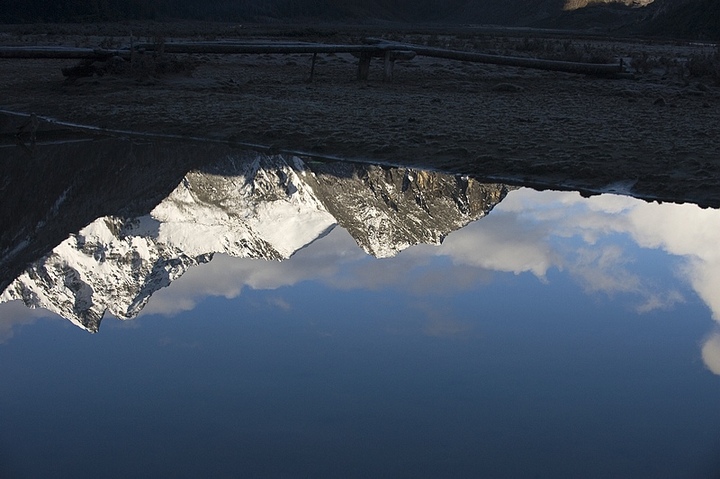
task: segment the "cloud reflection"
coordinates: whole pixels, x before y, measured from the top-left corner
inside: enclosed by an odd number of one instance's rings
[[[407,290],[418,294],[469,288],[473,283],[490,281],[493,272],[531,273],[543,280],[551,267],[567,271],[590,293],[632,293],[640,296],[639,312],[669,307],[684,300],[680,292],[663,288],[660,282],[635,270],[634,259],[625,249],[622,242],[599,243],[609,235],[628,235],[638,246],[663,250],[683,259],[677,273],[683,275],[711,309],[715,318],[720,318],[720,253],[715,246],[720,244],[720,212],[702,209],[694,205],[662,205],[614,195],[604,195],[586,199],[576,193],[560,192],[539,192],[523,189],[511,193],[488,217],[449,235],[441,247],[421,245],[408,249],[391,260],[373,261],[358,249],[351,237],[339,228],[321,240],[299,252],[289,261],[240,260],[219,255],[210,263],[190,270],[169,289],[158,292],[142,313],[172,314],[193,308],[198,300],[206,296],[236,297],[244,288],[274,289],[307,280],[321,281],[338,289],[375,289],[401,284]],[[429,267],[431,259],[438,256],[447,257],[457,269],[451,275],[438,264]],[[574,237],[579,238],[581,243],[568,246],[558,241]]]
[[[417,245],[390,259],[375,260],[364,253],[345,230],[337,227],[329,234],[296,253],[290,260],[281,262],[234,258],[219,254],[209,263],[191,269],[171,286],[156,293],[141,314],[173,315],[190,310],[208,296],[236,297],[246,288],[271,290],[305,281],[318,281],[340,290],[397,288],[418,296],[448,294],[490,282],[497,273],[532,274],[544,282],[552,269],[569,273],[589,294],[630,295],[635,299],[635,310],[640,313],[670,308],[684,301],[682,293],[657,277],[650,266],[637,259],[638,248],[661,250],[675,257],[676,268],[671,272],[688,283],[710,309],[715,320],[720,318],[720,211],[685,205],[649,203],[618,195],[604,195],[588,198],[569,192],[538,192],[527,188],[512,192],[485,218],[449,235],[442,246]],[[435,335],[452,335],[464,332],[468,325],[449,322],[439,316],[429,315],[425,333]],[[704,362],[711,371],[720,374],[720,334],[706,340],[702,350]],[[32,313],[8,315],[6,304],[0,323],[0,340],[12,336],[12,324],[27,324],[36,318]],[[277,296],[273,306],[287,311],[291,305]]]
[[[172,287],[159,290],[139,315],[158,314],[169,316],[194,309],[198,302],[209,296],[219,296],[227,298],[237,297],[246,288],[262,290],[271,290],[309,280],[322,281],[340,286],[341,270],[343,265],[361,260],[367,256],[356,244],[347,232],[339,228],[335,228],[329,234],[298,252],[289,260],[280,262],[257,259],[240,259],[221,254],[216,255],[211,262],[189,269],[184,275],[173,282]]]
[[[550,268],[566,271],[590,294],[628,294],[636,296],[636,311],[641,313],[670,308],[684,301],[683,295],[647,271],[638,270],[629,241],[643,248],[658,249],[677,257],[677,276],[686,280],[708,306],[715,320],[720,320],[720,235],[720,212],[691,205],[649,203],[618,195],[604,195],[588,198],[569,192],[537,192],[526,188],[513,192],[485,218],[449,235],[441,247],[422,245],[410,248],[389,260],[373,261],[358,249],[349,235],[339,228],[322,240],[299,252],[289,261],[279,263],[251,260],[239,260],[220,256],[208,264],[190,271],[170,289],[159,292],[143,313],[171,314],[189,308],[206,295],[237,296],[243,288],[272,289],[308,280],[320,281],[337,289],[358,289],[401,288],[412,294],[423,295],[464,290],[474,285],[491,281],[494,272],[530,273],[544,281]],[[712,337],[703,348],[703,356],[710,371],[720,371],[720,338]],[[466,326],[436,323],[426,328],[428,333],[438,334],[461,330]],[[436,262],[438,257],[449,258],[451,266]]]
[[[527,223],[520,221],[517,214],[501,212],[502,203],[496,208],[501,210],[492,213],[486,218],[448,236],[440,254],[451,257],[454,263],[463,264],[495,271],[516,273],[530,272],[542,279],[551,266],[561,264],[561,259],[544,240],[552,234],[550,224]]]
[[[0,344],[4,343],[13,338],[16,331],[20,326],[33,324],[40,319],[58,317],[45,309],[29,309],[21,300],[14,300],[0,305]]]
[[[466,337],[474,329],[474,325],[470,322],[456,319],[463,316],[457,314],[453,311],[445,311],[432,304],[426,303],[422,303],[416,306],[419,311],[424,318],[424,323],[422,330],[425,335],[436,337],[443,337],[447,338],[454,337]]]
[[[704,343],[701,351],[703,360],[708,369],[715,374],[720,375],[720,333],[713,333]]]

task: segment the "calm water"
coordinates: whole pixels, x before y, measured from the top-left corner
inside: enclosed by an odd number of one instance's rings
[[[54,297],[56,311],[71,311],[75,319],[10,300],[0,305],[0,478],[156,477],[456,477],[543,478],[576,477],[720,478],[720,265],[720,212],[689,205],[648,203],[614,194],[585,198],[576,193],[483,186],[483,207],[475,207],[466,179],[378,169],[357,182],[358,170],[333,173],[347,181],[337,188],[320,165],[313,182],[274,163],[251,178],[232,169],[233,189],[253,185],[241,214],[238,199],[228,200],[227,177],[210,168],[205,176],[187,176],[172,194],[173,206],[158,199],[114,230],[134,254],[130,270],[111,264],[121,244],[94,226],[70,237],[85,256],[72,256],[62,245],[38,258],[33,271],[47,271],[35,293]],[[146,245],[161,244],[165,253],[169,287],[141,265],[157,260]],[[149,287],[151,296],[136,318],[119,322],[113,315],[129,312],[123,294],[141,296]],[[81,330],[92,303],[109,308],[97,335]],[[461,229],[431,222],[455,208]],[[445,203],[440,194],[459,183],[465,195]],[[407,186],[395,198],[391,180],[380,189],[373,173]],[[7,242],[5,257],[33,248]],[[269,192],[259,178],[269,178],[287,197]],[[341,211],[338,205],[350,190],[357,203]],[[447,235],[441,245],[420,243]],[[48,285],[56,269],[61,284]],[[57,187],[69,200],[73,189]],[[350,185],[369,185],[370,194]],[[289,260],[261,259],[276,254]]]

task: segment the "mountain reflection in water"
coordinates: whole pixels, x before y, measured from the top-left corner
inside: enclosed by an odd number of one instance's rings
[[[507,187],[499,184],[482,184],[472,179],[433,172],[336,162],[304,162],[298,157],[272,156],[246,153],[225,153],[220,160],[206,161],[186,174],[174,190],[148,213],[140,216],[120,216],[122,211],[95,219],[32,264],[7,287],[0,300],[22,299],[28,306],[48,308],[89,331],[96,331],[107,309],[116,316],[129,319],[137,315],[153,293],[181,276],[189,267],[210,261],[215,253],[225,253],[239,258],[286,259],[305,246],[323,236],[338,224],[348,230],[365,251],[377,257],[389,257],[414,244],[425,243],[438,244],[449,233],[483,216],[507,194]],[[59,224],[65,216],[77,217],[81,215],[68,205],[62,217],[56,210],[67,203],[68,189],[76,187],[75,183],[62,191],[59,198],[30,215],[23,209],[22,215],[40,218],[55,215]],[[22,239],[18,245],[11,243],[0,247],[8,263],[26,249],[32,249],[32,241]],[[96,144],[93,152],[131,151],[133,161],[138,157],[138,146],[130,144],[120,150],[115,140]],[[153,160],[160,164],[170,153],[163,152],[160,159],[146,158],[150,181],[158,181]],[[116,185],[109,196],[128,194]],[[73,206],[85,211],[87,198]],[[25,231],[44,228],[46,221],[42,220],[40,227],[28,226]],[[159,151],[146,149],[143,153],[157,155]]]
[[[0,352],[14,344],[13,332],[50,313],[18,307],[19,303],[48,310],[89,331],[97,331],[106,312],[135,324],[157,316],[174,317],[192,333],[162,332],[159,345],[185,350],[181,363],[240,342],[251,365],[260,356],[279,377],[264,407],[245,405],[261,418],[256,430],[249,418],[224,434],[261,436],[246,447],[250,463],[234,458],[234,474],[268,477],[335,475],[350,477],[472,477],[714,477],[720,470],[718,437],[720,386],[710,372],[720,375],[720,281],[720,211],[684,204],[657,204],[612,194],[585,198],[574,192],[541,192],[436,172],[236,151],[224,145],[203,146],[102,140],[38,148],[30,159],[14,151],[4,165],[0,271],[3,290],[0,307]],[[196,369],[204,372],[195,380],[221,397],[239,372],[214,365],[206,370],[199,360],[175,380],[186,383]],[[265,418],[263,407],[282,416],[300,406],[279,401],[284,397],[301,397],[311,416],[303,428]],[[216,326],[205,320],[202,330],[227,329],[239,334],[208,337],[182,318],[189,314],[218,317]],[[349,411],[377,429],[378,443],[398,457],[387,457],[359,438],[376,434],[346,415]],[[268,386],[265,376],[248,382],[232,394],[250,396]],[[337,463],[321,463],[315,443],[337,454]],[[284,315],[298,319],[279,330],[271,318]],[[315,412],[306,396],[313,387],[319,391],[314,400],[325,412]],[[183,459],[167,451],[156,452],[166,464]],[[271,453],[257,445],[264,442],[289,448]],[[193,465],[172,474],[192,478]],[[333,367],[352,371],[339,380]],[[240,414],[214,404],[220,414]],[[396,394],[373,396],[374,388]],[[3,449],[11,442],[0,433]],[[304,450],[306,461],[292,455]],[[155,463],[154,473],[168,473]]]

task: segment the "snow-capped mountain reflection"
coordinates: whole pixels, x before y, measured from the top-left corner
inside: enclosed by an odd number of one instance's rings
[[[310,167],[299,158],[245,153],[230,155],[187,173],[178,186],[146,215],[133,217],[107,216],[99,218],[72,235],[30,266],[11,283],[0,297],[2,301],[21,299],[30,307],[44,307],[90,331],[96,331],[106,311],[120,318],[129,319],[137,316],[154,293],[183,275],[190,267],[210,261],[217,252],[240,258],[285,259],[327,233],[338,224],[349,230],[361,248],[377,257],[389,257],[414,244],[440,242],[447,234],[484,215],[505,196],[508,187],[498,184],[481,184],[471,179],[431,172],[342,163],[317,163]]]
[[[489,272],[532,273],[544,282],[550,269],[567,271],[591,293],[630,293],[636,296],[636,310],[641,313],[660,308],[667,308],[683,300],[681,293],[667,285],[663,278],[648,275],[636,258],[624,248],[630,241],[635,247],[662,250],[678,260],[668,272],[688,282],[708,306],[716,320],[720,320],[720,282],[714,279],[720,271],[720,211],[688,205],[648,203],[623,196],[607,195],[585,198],[573,192],[540,192],[529,189],[512,191],[486,218],[448,235],[441,247],[416,246],[405,251],[392,261],[392,271],[388,263],[371,263],[381,274],[368,274],[358,278],[338,277],[341,264],[362,261],[363,253],[353,249],[354,244],[348,234],[335,231],[322,241],[322,247],[310,249],[285,263],[245,262],[219,257],[210,265],[199,268],[178,284],[186,282],[185,291],[203,291],[202,295],[235,296],[244,286],[260,289],[278,288],[309,279],[326,281],[342,289],[383,287],[391,283],[393,278],[406,277],[405,287],[410,287],[411,279],[405,276],[412,267],[432,257],[447,257],[455,264]],[[462,284],[451,284],[454,276],[444,276],[444,287],[460,288]]]
[[[491,281],[498,273],[531,274],[544,282],[552,282],[551,273],[560,272],[568,275],[591,296],[602,301],[622,299],[637,315],[659,310],[671,310],[689,299],[688,294],[697,294],[707,306],[716,321],[720,321],[720,281],[714,280],[720,269],[720,211],[688,205],[649,203],[615,194],[584,198],[576,193],[522,189],[513,191],[484,218],[448,235],[441,246],[418,245],[405,250],[390,260],[370,262],[346,231],[337,228],[316,244],[300,251],[289,261],[283,263],[238,259],[223,255],[216,257],[212,262],[193,269],[170,288],[160,291],[143,313],[171,315],[194,308],[199,301],[208,296],[236,297],[244,288],[274,289],[307,281],[319,281],[340,290],[392,288],[409,290],[419,297],[435,296],[450,291],[461,291]],[[711,371],[720,374],[720,334],[712,333],[702,343],[702,358]]]
[[[88,194],[78,195],[77,180],[47,186],[55,195],[22,216],[22,227],[2,230],[0,271],[13,271],[13,259],[51,242],[61,228],[47,232],[48,225],[63,218],[79,223],[88,209],[113,213],[95,216],[62,241],[13,278],[0,278],[8,285],[0,297],[0,339],[12,335],[12,325],[31,322],[33,315],[17,309],[17,299],[34,308],[43,307],[90,331],[96,331],[106,312],[126,320],[142,314],[173,315],[193,308],[204,298],[212,296],[236,297],[244,288],[273,289],[312,280],[339,290],[397,288],[425,297],[479,287],[501,273],[528,274],[550,284],[558,271],[569,276],[592,297],[616,300],[619,296],[638,314],[676,308],[696,294],[709,309],[713,319],[720,321],[720,211],[691,205],[649,203],[615,194],[584,198],[577,193],[508,188],[501,184],[484,184],[470,178],[412,169],[304,160],[296,157],[233,152],[217,148],[206,151],[214,160],[180,164],[170,176],[178,180],[154,201],[137,200],[137,209],[112,209],[128,202],[128,185],[119,182],[117,191],[99,172],[93,175],[106,186],[94,192],[104,207],[89,206]],[[711,371],[720,375],[720,333],[710,333],[701,346],[702,360]],[[133,160],[150,175],[162,174],[143,157],[144,149],[132,147]],[[134,178],[134,185],[150,190],[160,184]],[[117,177],[124,171],[113,162]],[[190,154],[176,149],[173,154]]]

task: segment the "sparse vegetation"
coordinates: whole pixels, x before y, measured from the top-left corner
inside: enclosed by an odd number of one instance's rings
[[[636,72],[645,74],[650,72],[655,67],[659,66],[657,62],[653,59],[651,59],[650,55],[645,51],[635,55],[631,58],[631,64],[632,68],[634,68]]]
[[[605,64],[617,62],[619,55],[606,43],[594,43],[586,42],[582,43],[568,39],[561,39],[522,35],[517,37],[503,36],[474,35],[463,33],[453,35],[449,34],[443,35],[434,33],[427,35],[406,35],[403,39],[386,37],[391,40],[398,40],[436,47],[470,51],[490,54],[512,56],[525,56],[543,59]]]
[[[691,53],[686,57],[672,57],[665,55],[654,56],[645,51],[637,52],[631,59],[631,66],[637,73],[648,74],[654,71],[661,71],[664,78],[676,75],[679,80],[687,82],[689,78],[712,80],[715,84],[720,85],[720,44],[712,51],[700,51]]]
[[[99,47],[105,49],[114,49],[119,48],[120,44],[115,38],[111,37],[106,37],[99,43]]]
[[[77,65],[62,69],[63,75],[71,80],[82,77],[103,76],[107,74],[112,75],[129,75],[139,78],[159,77],[170,74],[181,74],[190,75],[197,65],[197,60],[189,55],[172,55],[164,52],[165,37],[157,34],[152,40],[153,48],[151,52],[139,52],[134,49],[130,52],[129,61],[118,55],[109,58],[105,60],[81,60]],[[119,44],[113,39],[106,38],[101,41],[100,47],[107,49],[116,48]]]
[[[706,77],[713,80],[718,85],[720,85],[720,44],[713,53],[705,54],[698,54],[690,56],[685,64],[688,74],[692,77],[702,78]]]
[[[197,66],[197,61],[190,55],[183,56],[166,54],[146,53],[147,54],[138,55],[130,70],[131,75],[138,77],[157,77],[170,74],[174,74],[191,75]]]

